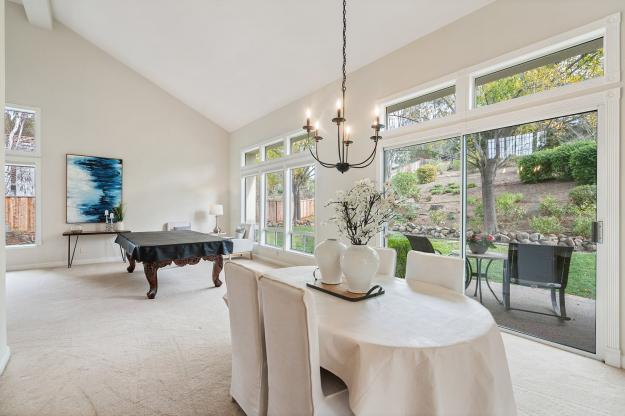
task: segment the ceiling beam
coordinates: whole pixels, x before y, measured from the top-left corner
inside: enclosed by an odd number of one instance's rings
[[[28,19],[31,24],[46,29],[51,30],[53,27],[53,22],[52,9],[50,0],[22,0],[23,5]]]

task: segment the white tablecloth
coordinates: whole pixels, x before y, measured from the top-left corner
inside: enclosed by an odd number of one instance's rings
[[[502,416],[517,415],[506,356],[500,333],[490,313],[480,304],[466,297],[437,286],[387,277],[376,280],[387,292],[380,297],[353,303],[310,289],[315,296],[319,325],[321,365],[339,376],[348,385],[350,406],[355,415],[493,415]],[[311,281],[314,267],[305,266],[271,270],[266,274],[302,286]]]

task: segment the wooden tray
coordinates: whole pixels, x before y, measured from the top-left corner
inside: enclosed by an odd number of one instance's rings
[[[379,285],[375,285],[369,289],[368,293],[362,293],[362,294],[350,292],[347,290],[347,286],[343,283],[335,285],[325,284],[318,280],[316,280],[312,283],[307,283],[307,286],[311,288],[348,301],[356,302],[382,295],[385,293],[384,289]]]

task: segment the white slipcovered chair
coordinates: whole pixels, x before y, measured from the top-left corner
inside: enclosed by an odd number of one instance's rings
[[[459,293],[464,294],[464,286],[463,277],[465,264],[463,259],[459,257],[427,253],[416,251],[409,251],[407,257],[405,277],[407,281],[414,280],[445,287]]]
[[[257,274],[253,271],[237,263],[229,262],[225,264],[225,278],[227,290],[232,348],[232,360],[231,395],[248,416],[256,415],[263,416],[267,414],[267,370],[262,315],[259,298]]]
[[[394,249],[390,248],[375,248],[379,256],[380,260],[378,271],[378,275],[388,276],[392,277],[395,276],[397,253]]]
[[[248,254],[250,259],[254,258],[252,253],[255,241],[256,224],[245,224],[241,229],[241,231],[230,240],[233,242],[233,254],[237,255],[238,254],[242,255],[244,254]]]
[[[326,415],[350,415],[347,389],[324,397],[322,386],[322,376],[320,371],[317,320],[312,295],[305,290],[263,275],[260,280],[261,295],[265,334],[268,370],[268,414],[273,416]]]

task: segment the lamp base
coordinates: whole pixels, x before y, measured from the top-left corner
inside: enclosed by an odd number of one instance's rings
[[[221,232],[221,230],[217,225],[213,230],[212,232],[215,234],[220,234]]]

